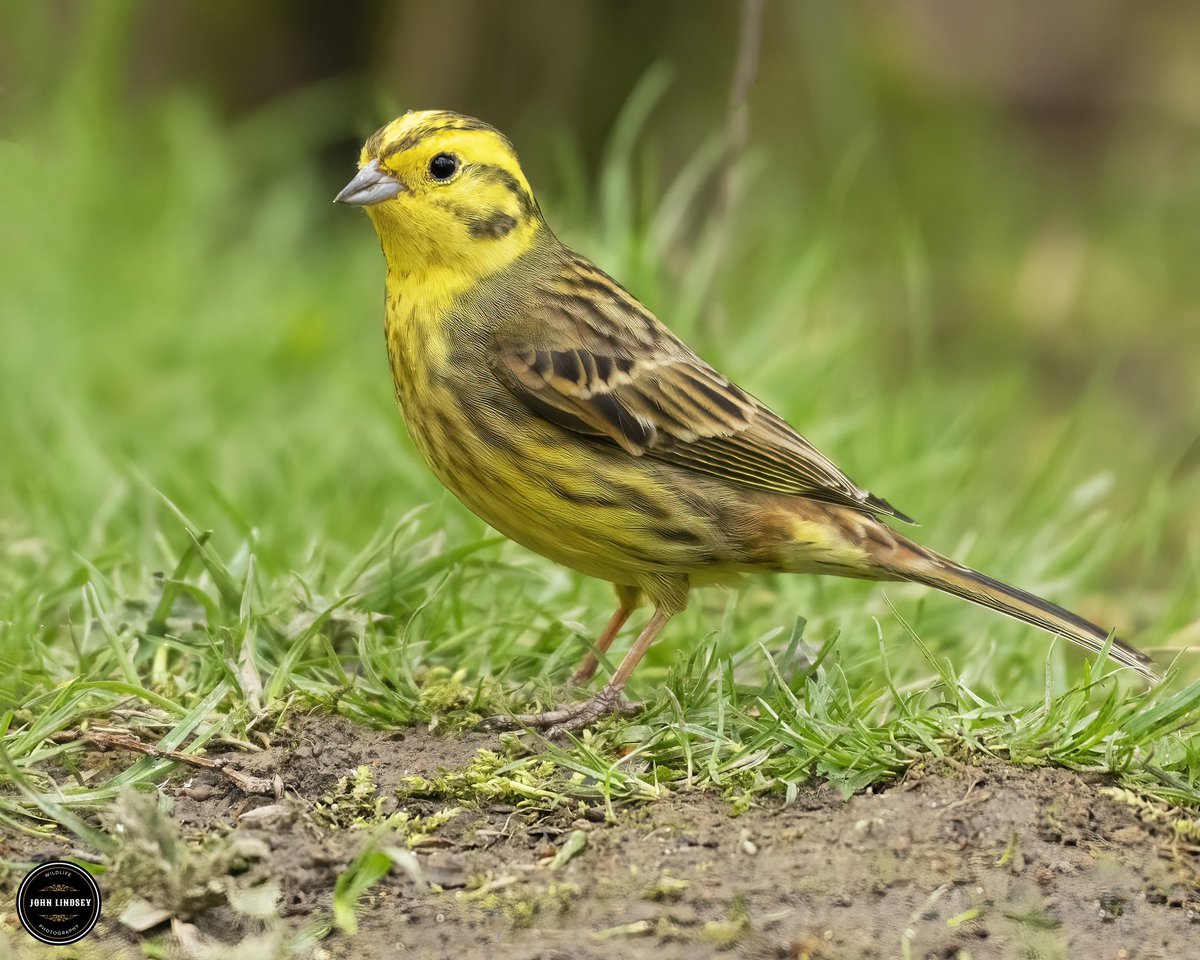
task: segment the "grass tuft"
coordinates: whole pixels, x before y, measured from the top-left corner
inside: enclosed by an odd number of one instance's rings
[[[1194,454],[1195,356],[1179,350],[1194,317],[1195,169],[1146,198],[1132,153],[1064,197],[1055,175],[1029,159],[1003,121],[934,105],[940,136],[899,135],[878,115],[853,140],[821,142],[795,183],[759,156],[735,241],[716,265],[709,227],[690,228],[720,156],[710,143],[678,171],[655,165],[651,116],[672,92],[666,70],[647,75],[615,128],[594,199],[541,191],[549,217],[721,367],[752,388],[874,489],[926,521],[920,538],[958,558],[1109,622],[1174,666],[1152,691],[1023,627],[916,588],[797,577],[760,577],[738,594],[702,591],[647,657],[632,686],[647,708],[563,743],[509,739],[462,770],[408,783],[404,790],[454,805],[498,799],[519,805],[612,804],[689,789],[720,790],[735,812],[819,778],[848,793],[892,782],[923,757],[988,757],[1111,773],[1133,795],[1193,812],[1200,807],[1200,680],[1196,660],[1200,478]],[[251,748],[298,710],[323,709],[381,728],[422,723],[453,737],[488,714],[548,706],[610,611],[611,593],[503,542],[443,493],[403,434],[377,335],[382,264],[365,223],[327,201],[337,185],[313,158],[348,132],[330,118],[356,115],[349,89],[309,89],[229,125],[195,93],[169,93],[130,108],[115,103],[123,20],[96,9],[95,48],[71,58],[44,92],[48,108],[11,118],[20,135],[0,152],[0,705],[0,826],[111,859],[120,851],[104,817],[132,789],[151,789],[174,770],[170,757],[94,752],[81,731],[112,725],[162,753]],[[338,883],[332,923],[350,930],[357,902],[399,855],[375,844]],[[1084,252],[1070,311],[1049,315],[1038,259],[1065,243]],[[1147,368],[1183,385],[1171,409],[1149,411],[1157,379]],[[945,191],[948,164],[978,190]],[[1048,218],[1046,196],[1067,206]],[[885,102],[901,118],[913,105]]]

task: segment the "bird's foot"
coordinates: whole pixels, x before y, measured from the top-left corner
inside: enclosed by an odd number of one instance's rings
[[[534,714],[521,714],[488,718],[480,724],[481,728],[489,730],[544,729],[549,738],[565,732],[579,730],[610,714],[630,715],[640,711],[641,704],[626,700],[620,690],[605,687],[599,693],[579,704]]]

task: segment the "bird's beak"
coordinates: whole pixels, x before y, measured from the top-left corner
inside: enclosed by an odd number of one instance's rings
[[[375,204],[395,197],[408,190],[399,179],[380,169],[378,159],[373,159],[359,170],[356,176],[334,197],[334,202],[366,206]]]

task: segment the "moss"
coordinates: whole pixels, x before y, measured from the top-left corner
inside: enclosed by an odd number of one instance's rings
[[[754,802],[753,794],[747,790],[732,796],[730,814],[734,817],[738,817],[750,810]]]
[[[674,877],[664,872],[655,882],[645,887],[642,892],[642,898],[653,901],[672,901],[680,899],[690,885],[689,881]]]
[[[475,805],[505,802],[521,805],[561,804],[568,799],[561,788],[571,778],[564,778],[559,767],[551,761],[545,760],[514,764],[510,758],[491,750],[481,749],[464,769],[440,774],[435,777],[414,776],[405,778],[397,793],[401,797],[437,797]]]
[[[363,828],[378,825],[387,817],[384,808],[387,798],[378,794],[370,767],[361,764],[353,773],[339,778],[336,784],[315,802],[311,811],[312,819],[320,825],[335,829]]]
[[[1117,802],[1133,808],[1142,822],[1165,827],[1180,839],[1190,843],[1200,843],[1200,820],[1187,817],[1181,809],[1165,802],[1152,800],[1131,790],[1115,787],[1105,788],[1100,791]]]
[[[479,905],[488,912],[501,913],[515,929],[522,929],[533,925],[539,918],[551,919],[568,914],[581,893],[580,887],[572,883],[552,883],[544,887],[536,888],[521,888],[510,886],[488,892],[478,899]]]
[[[453,671],[443,666],[433,666],[419,674],[416,687],[419,692],[418,714],[427,719],[430,731],[458,732],[475,727],[483,717],[504,711],[505,703],[499,683],[491,677],[479,677],[468,684],[467,679],[468,673],[464,668]]]
[[[701,940],[719,949],[727,949],[739,941],[749,930],[750,926],[745,896],[739,893],[731,902],[725,918],[718,921],[710,921],[704,924],[699,935]]]
[[[314,804],[311,815],[314,822],[331,829],[390,829],[401,835],[406,845],[411,849],[427,841],[428,836],[462,812],[460,807],[448,807],[423,816],[414,815],[405,810],[395,811],[395,800],[391,797],[379,794],[370,768],[362,764],[350,775],[340,777],[335,786],[320,797]]]

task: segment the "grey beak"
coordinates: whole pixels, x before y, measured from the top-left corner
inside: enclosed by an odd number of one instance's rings
[[[334,198],[334,202],[365,206],[375,204],[394,197],[407,190],[401,181],[380,169],[377,158],[364,165],[356,175]]]

